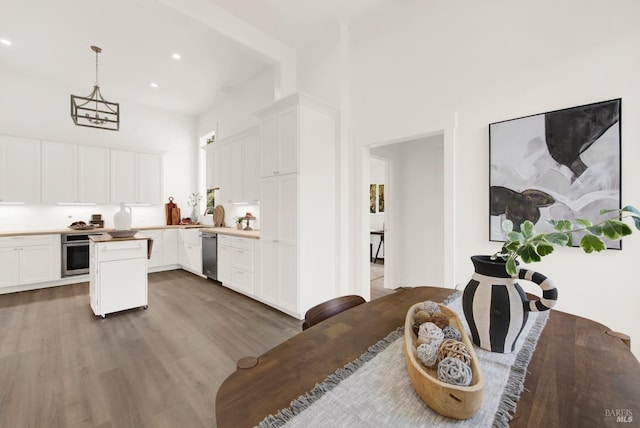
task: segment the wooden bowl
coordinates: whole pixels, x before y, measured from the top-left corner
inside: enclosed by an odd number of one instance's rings
[[[408,311],[405,322],[404,338],[405,342],[404,346],[406,367],[413,386],[420,397],[432,410],[444,416],[456,419],[467,419],[471,417],[480,409],[483,400],[484,380],[471,342],[467,336],[460,320],[455,312],[443,305],[439,305],[442,313],[448,317],[450,325],[462,333],[462,341],[468,348],[471,356],[472,382],[469,386],[459,386],[439,381],[437,373],[437,364],[433,369],[423,365],[417,356],[416,345],[416,338],[412,329],[416,309],[423,303],[421,302],[412,306]]]

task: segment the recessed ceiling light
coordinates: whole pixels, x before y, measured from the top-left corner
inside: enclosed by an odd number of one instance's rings
[[[1,40],[0,38],[0,43],[2,43],[4,45],[8,46],[12,45],[12,42],[10,40],[2,38]]]
[[[150,85],[152,88],[158,88],[159,85],[157,83],[153,82],[151,82]]]
[[[172,54],[172,58],[175,60],[179,60],[181,59],[181,55],[177,53],[173,53],[175,54]]]

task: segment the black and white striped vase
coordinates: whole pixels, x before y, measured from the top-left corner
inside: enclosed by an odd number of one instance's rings
[[[552,281],[542,274],[522,268],[518,268],[517,276],[512,277],[506,272],[504,260],[499,259],[491,260],[490,256],[473,256],[474,274],[464,290],[462,301],[464,314],[470,329],[473,343],[482,348],[493,352],[508,353],[513,351],[517,340],[527,321],[529,312],[544,311],[548,310],[554,306],[557,300],[557,290]],[[537,284],[544,293],[540,299],[528,301],[524,291],[518,283],[518,279],[528,280]]]

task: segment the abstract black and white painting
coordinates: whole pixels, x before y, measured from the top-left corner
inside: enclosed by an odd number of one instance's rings
[[[545,220],[583,218],[596,223],[600,220],[599,211],[604,208],[612,209],[621,208],[621,98],[489,124],[490,144],[490,241],[504,241],[505,237],[501,227],[502,221],[506,219],[512,220],[517,231],[524,220],[533,221],[537,232],[551,231],[553,227]],[[620,249],[620,241],[606,243],[608,248]]]

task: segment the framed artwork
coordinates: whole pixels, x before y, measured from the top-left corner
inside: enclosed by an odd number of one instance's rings
[[[515,230],[519,230],[520,224],[527,219],[533,222],[537,232],[552,231],[552,226],[545,220],[581,218],[597,223],[600,218],[599,211],[604,208],[612,209],[621,208],[621,98],[559,110],[489,124],[490,159],[490,241],[504,241],[505,237],[501,227],[502,221],[508,219],[513,221]],[[621,249],[620,241],[607,242],[607,248]]]
[[[370,213],[372,213],[372,214],[377,212],[376,207],[377,209],[376,192],[376,184],[370,184]]]
[[[378,212],[384,212],[384,184],[379,184],[378,187]]]
[[[211,189],[207,189],[206,200],[206,202],[205,215],[209,214],[213,214],[215,206],[215,191],[219,188],[209,188]]]

